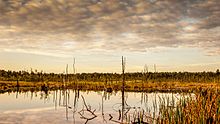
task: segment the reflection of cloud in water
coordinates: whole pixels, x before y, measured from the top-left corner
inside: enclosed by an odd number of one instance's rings
[[[54,111],[53,108],[47,107],[49,108],[34,109],[22,110],[21,112],[16,110],[17,111],[8,111],[7,113],[1,114],[0,119],[0,123],[13,123],[30,124],[28,123],[35,124],[40,124],[40,123],[44,124],[48,124],[52,123],[56,124],[63,123],[72,123],[72,121],[66,121],[65,119],[65,115],[61,113],[66,113],[61,109],[57,110],[59,111]]]
[[[25,111],[25,110],[22,112],[12,111],[4,112],[0,113],[0,124],[9,124],[7,123],[12,124],[16,123],[21,124],[59,124],[74,124],[72,116],[72,114],[69,115],[69,120],[66,120],[65,113],[65,109],[61,108],[56,110],[57,111],[52,110],[55,108],[51,108],[47,107],[49,108],[37,109],[32,109]],[[99,116],[92,121],[89,121],[89,124],[92,124],[103,123],[103,120],[100,112],[97,112],[95,113]],[[75,122],[75,124],[81,124],[85,123],[85,120],[81,119],[76,119]],[[106,115],[106,119],[108,120],[109,119],[108,115]],[[79,118],[79,116],[77,113],[76,118]],[[114,115],[112,116],[117,117],[117,115]],[[113,122],[107,122],[110,124]]]
[[[71,90],[67,90],[68,96],[67,101],[64,92],[60,91],[50,91],[46,98],[38,92],[32,96],[30,93],[21,93],[17,99],[15,99],[15,93],[11,93],[10,95],[3,95],[9,99],[4,99],[5,102],[0,103],[0,109],[3,112],[0,112],[0,123],[23,123],[27,124],[32,123],[41,123],[45,124],[49,123],[53,123],[57,124],[62,123],[69,123],[74,124],[73,116],[75,116],[75,124],[81,123],[85,123],[86,120],[81,118],[78,112],[85,108],[83,101],[81,97],[76,97],[77,101],[74,97],[77,96],[82,95],[88,107],[98,116],[89,122],[90,124],[104,123],[105,119],[109,123],[114,123],[110,120],[110,114],[113,120],[118,120],[119,118],[122,107],[121,100],[121,92],[117,92],[109,93],[102,91],[98,92],[92,91],[87,92],[81,91],[76,92]],[[134,114],[138,111],[142,111],[149,112],[149,115],[153,111],[157,112],[159,105],[155,106],[156,110],[154,110],[154,104],[157,103],[159,104],[159,98],[164,98],[164,100],[170,99],[174,98],[174,101],[179,101],[177,100],[183,96],[181,94],[163,93],[143,93],[125,92],[125,103],[126,114],[132,118]],[[66,118],[66,113],[65,102],[69,102],[68,103],[68,113]],[[3,105],[2,107],[1,104],[4,104],[8,106],[5,110]],[[76,101],[76,107],[74,108],[74,101]],[[73,114],[73,108],[77,112]],[[35,109],[31,104],[34,104]],[[85,114],[86,118],[87,116],[86,112]],[[46,104],[49,106],[44,106]],[[68,118],[68,120],[65,119]]]
[[[16,113],[19,114],[29,112],[40,112],[50,110],[54,110],[54,107],[49,107],[45,108],[39,108],[29,109],[17,110],[13,110],[1,112],[4,114]]]

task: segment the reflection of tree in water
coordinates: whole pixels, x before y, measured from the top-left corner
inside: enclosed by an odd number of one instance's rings
[[[121,87],[122,99],[121,97],[122,101],[121,104],[122,105],[118,104],[119,105],[121,106],[121,109],[117,108],[119,109],[114,109],[114,106],[117,105],[116,103],[113,107],[113,109],[117,112],[118,110],[119,115],[118,120],[114,119],[112,115],[110,114],[109,113],[110,118],[109,120],[116,123],[132,123],[136,124],[137,122],[137,124],[141,123],[144,124],[148,122],[144,122],[144,109],[143,109],[140,107],[132,107],[127,104],[127,98],[125,98],[125,85],[126,87],[125,80],[125,69],[126,61],[125,57],[122,56],[122,89]],[[142,96],[144,95],[142,93],[141,102],[141,104],[143,100],[142,99],[143,98],[146,98]],[[130,114],[129,113],[130,111],[134,110],[132,111],[134,111],[131,116]],[[132,122],[131,117],[132,116],[133,116],[133,120]]]
[[[49,95],[52,91],[53,98],[53,101],[56,111],[58,106],[61,107],[65,108],[66,116],[67,121],[72,113],[73,124],[74,123],[76,123],[76,119],[80,118],[81,119],[85,120],[85,124],[86,123],[93,120],[99,116],[101,116],[103,123],[113,122],[118,123],[131,123],[135,124],[137,123],[141,123],[145,124],[144,120],[148,122],[153,122],[153,120],[148,114],[146,111],[147,110],[147,102],[148,100],[147,93],[143,93],[142,92],[140,101],[143,106],[143,103],[146,107],[145,109],[141,107],[130,106],[127,102],[128,96],[125,92],[125,59],[126,58],[122,57],[122,76],[121,97],[121,103],[115,103],[112,107],[112,109],[114,113],[106,113],[104,109],[105,103],[106,100],[110,99],[111,95],[115,93],[113,91],[109,92],[108,87],[105,87],[106,90],[104,91],[99,92],[99,93],[101,97],[101,106],[100,104],[101,115],[90,105],[85,101],[87,101],[83,95],[82,94],[80,98],[80,91],[78,88],[77,82],[77,78],[78,77],[74,76],[74,79],[73,84],[75,89],[71,90],[67,89],[67,85],[69,82],[69,80],[67,76],[68,74],[68,66],[67,64],[66,71],[66,75],[63,75],[63,87],[65,87],[61,90],[48,91],[46,85],[42,85],[42,90],[40,93],[40,99],[49,100]],[[82,104],[82,108],[79,108],[78,104],[80,100]],[[75,75],[75,69],[75,65],[73,65],[74,75]],[[145,67],[144,76],[146,76],[146,69]],[[70,96],[74,96],[71,99]]]
[[[75,93],[74,97],[73,108],[72,109],[74,122],[75,124],[75,113],[77,112],[77,108],[79,99],[80,91],[77,89],[73,91],[75,92],[74,95]]]
[[[83,96],[81,96],[83,101],[84,105],[85,108],[81,109],[78,113],[79,113],[81,117],[79,118],[84,119],[86,120],[85,124],[86,123],[91,120],[92,120],[98,116],[95,114],[96,109],[92,110],[91,106],[89,106],[87,105],[85,100]],[[84,113],[87,112],[90,114],[92,115],[90,116],[85,116]]]
[[[107,123],[107,120],[112,121],[110,122],[121,123],[145,123],[143,120],[144,117],[143,117],[145,110],[140,107],[133,107],[127,104],[127,100],[128,96],[125,96],[125,85],[126,87],[125,80],[125,67],[126,61],[124,57],[122,55],[122,77],[121,96],[121,103],[116,104],[112,106],[113,110],[117,113],[118,113],[118,117],[116,118],[111,114],[106,114],[104,111],[104,102],[106,99],[110,99],[111,94],[112,96],[112,90],[110,93],[108,89],[110,87],[105,87],[106,91],[102,91],[101,98],[101,114],[103,121],[103,123]],[[77,82],[77,78],[78,77],[74,76],[74,87],[76,88],[74,91],[74,99],[73,104],[71,107],[67,101],[69,101],[69,92],[65,87],[63,93],[63,107],[66,107],[66,117],[68,120],[68,111],[70,110],[72,111],[74,123],[75,123],[75,114],[79,114],[81,119],[85,119],[85,123],[94,119],[97,117],[96,113],[96,109],[92,109],[92,106],[91,106],[86,103],[86,99],[81,95],[83,106],[80,110],[78,107],[78,104],[80,97],[79,98],[80,92],[78,89]],[[142,104],[143,100],[144,99],[145,99],[144,94],[142,94],[141,101]],[[74,73],[75,76],[75,59],[74,61],[73,67]],[[67,64],[66,72],[68,73],[68,66]],[[68,82],[68,78],[66,75],[66,79]],[[64,82],[64,86],[66,86],[65,83],[65,79]],[[107,119],[105,118],[109,117],[109,119]],[[105,115],[109,115],[110,116],[105,116]],[[146,100],[143,101],[147,102]],[[58,104],[61,106],[62,106],[62,105]]]
[[[87,99],[92,96],[90,96],[90,91],[82,91],[75,89],[76,90],[67,89],[66,91],[62,90],[47,91],[49,92],[45,93],[44,91],[38,92],[26,92],[22,93],[23,97],[31,99],[35,97],[45,101],[45,103],[49,103],[53,102],[54,104],[54,109],[57,110],[65,110],[67,114],[65,115],[69,122],[77,123],[81,122],[96,122],[98,118],[101,123],[138,123],[136,122],[144,123],[143,120],[150,120],[146,122],[152,122],[152,119],[149,117],[147,117],[148,114],[144,108],[140,107],[137,107],[134,103],[134,106],[129,104],[128,97],[129,99],[128,93],[124,91],[124,95],[120,94],[120,99],[122,100],[118,103],[114,103],[108,100],[113,100],[114,102],[115,97],[113,96],[118,96],[119,94],[118,93],[114,91],[115,92],[110,93],[106,91],[102,91],[96,92],[98,96],[94,98],[95,101],[91,101],[92,99]],[[140,101],[138,102],[140,106],[141,100],[142,99],[136,99]],[[148,101],[143,99],[143,104]],[[124,99],[121,99],[123,95]],[[124,104],[121,103],[124,101]],[[92,102],[92,104],[89,103]],[[147,99],[147,94],[146,97]]]

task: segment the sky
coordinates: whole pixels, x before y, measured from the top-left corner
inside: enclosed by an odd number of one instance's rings
[[[121,56],[126,56],[126,72],[141,72],[146,64],[150,71],[154,71],[154,63],[158,72],[188,71],[192,72],[203,71],[216,71],[220,66],[220,4],[219,0],[0,0],[0,69],[11,70],[24,70],[37,69],[38,71],[62,73],[68,63],[70,74],[72,70],[73,58],[76,58],[76,64],[77,72],[121,72]]]

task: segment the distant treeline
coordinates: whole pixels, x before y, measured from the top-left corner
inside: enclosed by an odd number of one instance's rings
[[[32,72],[22,71],[17,71],[19,72],[14,71],[10,71],[0,70],[0,81],[15,81],[20,80],[18,81],[35,82],[51,82],[49,81],[55,82],[59,82],[68,81],[72,82],[77,80],[78,81],[102,82],[110,83],[113,82],[117,82],[122,81],[122,74],[114,73],[84,73],[70,74],[66,75],[64,74],[46,73],[40,72],[34,71],[36,72],[30,71]],[[130,73],[125,73],[125,79],[126,81],[137,82],[143,82],[141,81],[148,82],[195,82],[204,83],[215,82],[219,82],[220,77],[220,73],[218,68],[216,72],[154,72],[156,73],[151,72],[141,73],[142,72]]]

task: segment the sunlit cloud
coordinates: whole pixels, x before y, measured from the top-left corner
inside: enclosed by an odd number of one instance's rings
[[[9,1],[0,0],[0,30],[0,47],[3,48],[12,49],[16,48],[26,50],[26,49],[35,51],[38,49],[48,49],[44,52],[54,51],[52,50],[69,53],[69,51],[84,50],[103,50],[103,51],[115,49],[121,51],[138,51],[145,52],[145,49],[157,47],[192,46],[202,48],[210,53],[219,54],[219,45],[220,8],[220,4],[218,0],[208,1],[210,0],[187,0],[183,1],[179,0],[115,0],[108,1],[98,0],[60,0],[56,1],[48,0],[7,0]],[[209,47],[205,44],[209,41],[213,41]],[[202,45],[197,46],[198,43]]]

